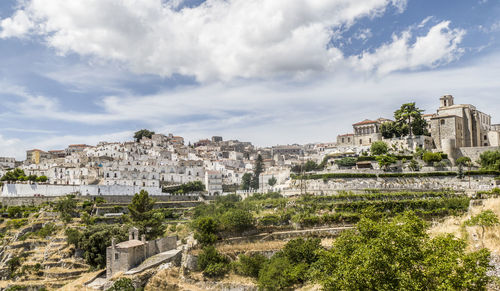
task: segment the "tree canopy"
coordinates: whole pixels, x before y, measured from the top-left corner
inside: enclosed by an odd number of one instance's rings
[[[264,170],[264,165],[262,156],[259,154],[256,161],[253,175],[251,183],[251,188],[254,189],[259,189],[259,179],[260,175]]]
[[[427,122],[423,119],[422,114],[423,110],[419,109],[414,102],[412,103],[408,103],[402,104],[400,108],[394,112],[395,121],[390,122],[386,122],[382,124],[380,129],[383,137],[388,138],[398,137],[410,135],[428,135],[427,126]]]
[[[379,155],[383,155],[387,153],[389,149],[387,143],[386,143],[383,141],[376,141],[374,142],[373,142],[370,148],[370,150],[371,154],[376,156]]]
[[[493,170],[500,171],[500,150],[495,150],[497,151],[486,151],[480,155],[480,158],[479,162],[481,166],[482,169],[489,170]]]
[[[146,129],[142,129],[134,133],[134,139],[138,142],[144,137],[151,138],[155,133],[154,131],[150,131]]]
[[[140,233],[145,234],[148,240],[154,239],[163,234],[164,228],[163,224],[164,216],[162,212],[154,209],[154,204],[156,203],[156,199],[150,198],[148,192],[144,190],[141,190],[140,193],[136,193],[133,198],[131,203],[127,206],[132,220],[135,226],[139,229]]]
[[[313,277],[327,290],[484,290],[489,278],[486,273],[489,268],[489,252],[485,249],[470,253],[466,252],[466,241],[456,239],[451,235],[444,235],[432,238],[427,235],[425,222],[412,213],[407,213],[389,220],[385,219],[378,221],[365,217],[357,224],[356,231],[349,231],[342,233],[340,237],[336,239],[331,250],[322,251],[319,260],[313,264]]]

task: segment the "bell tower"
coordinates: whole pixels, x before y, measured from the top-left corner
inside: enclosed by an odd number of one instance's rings
[[[448,107],[454,105],[454,97],[451,95],[445,95],[441,97],[440,98],[440,107]]]

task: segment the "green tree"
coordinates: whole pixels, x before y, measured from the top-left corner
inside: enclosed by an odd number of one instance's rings
[[[489,278],[486,273],[489,268],[489,252],[485,249],[475,252],[466,253],[466,241],[456,239],[451,235],[446,235],[430,238],[427,234],[427,224],[413,213],[406,213],[390,219],[374,220],[364,217],[358,223],[355,231],[345,231],[334,241],[332,249],[321,252],[319,260],[313,264],[311,275],[327,290],[485,290]]]
[[[3,175],[1,179],[0,177],[0,181],[24,181],[26,176],[24,171],[22,169],[16,168],[15,170],[9,171]]]
[[[307,172],[314,171],[318,169],[319,167],[317,163],[311,160],[308,160],[304,165],[304,171]]]
[[[376,141],[374,142],[373,142],[370,148],[370,150],[371,154],[375,156],[387,154],[388,150],[388,144],[382,141]]]
[[[253,176],[252,175],[251,188],[254,189],[259,189],[259,179],[260,175],[264,170],[264,165],[262,156],[259,154],[256,161]]]
[[[480,155],[480,159],[479,162],[481,166],[482,169],[487,170],[491,170],[500,171],[500,150],[495,150],[497,151],[486,151]]]
[[[241,189],[244,190],[249,190],[251,187],[252,178],[252,174],[250,173],[245,173],[242,177]]]
[[[221,224],[224,228],[224,230],[234,233],[234,232],[239,233],[246,231],[254,226],[254,222],[252,214],[249,211],[240,209],[230,209],[224,213],[221,217]]]
[[[156,133],[154,131],[150,131],[146,129],[142,129],[134,133],[134,138],[138,143],[143,137],[150,138]]]
[[[481,237],[482,243],[484,247],[484,236],[485,230],[487,227],[491,227],[500,224],[500,222],[497,215],[491,210],[485,210],[474,216],[473,216],[465,222],[466,225],[473,226],[480,226],[482,230]]]
[[[97,225],[88,226],[81,232],[75,229],[66,231],[66,235],[68,238],[68,243],[73,243],[75,247],[84,251],[84,257],[87,263],[91,266],[99,269],[106,267],[106,248],[111,245],[111,241],[113,237],[119,242],[126,241],[128,238],[128,232],[126,228],[118,225],[111,225],[99,224]]]
[[[319,258],[318,254],[322,248],[320,244],[320,239],[316,238],[308,239],[297,238],[290,241],[286,244],[282,251],[278,252],[269,260],[264,264],[259,272],[259,287],[264,290],[289,290],[293,285],[306,282],[309,278],[309,271],[311,264],[315,263]]]
[[[400,126],[404,125],[408,126],[410,136],[411,135],[428,135],[427,128],[427,122],[423,119],[422,114],[423,110],[421,110],[416,106],[414,102],[412,103],[407,103],[402,105],[400,109],[396,110],[394,114],[394,117],[396,121]]]
[[[119,279],[113,283],[112,287],[111,287],[105,291],[134,291],[136,290],[130,278],[121,278]]]
[[[458,175],[461,180],[464,177],[463,168],[465,166],[469,167],[469,172],[473,162],[469,159],[471,158],[463,156],[465,157],[461,157],[456,160],[456,164],[458,165]],[[470,177],[470,173],[469,173],[469,177]]]
[[[277,181],[277,179],[273,176],[269,179],[268,180],[268,185],[272,187],[275,185],[276,185]]]
[[[422,157],[422,160],[429,165],[432,165],[433,163],[437,163],[442,161],[443,159],[441,153],[425,152]]]
[[[229,264],[229,259],[225,256],[217,252],[214,246],[205,246],[202,251],[198,257],[198,265],[199,269],[203,271],[203,275],[207,277],[216,278],[221,277],[228,273],[230,269]]]
[[[396,163],[397,161],[398,160],[394,157],[390,155],[380,155],[375,157],[380,167],[384,169],[385,170],[387,170],[390,165]]]
[[[336,164],[340,167],[351,167],[356,166],[357,160],[356,158],[352,157],[344,157],[344,158],[337,160],[335,160],[335,164]]]
[[[201,245],[211,245],[216,242],[218,238],[217,234],[219,226],[218,221],[211,217],[198,217],[192,224],[193,228],[195,232],[194,237]]]
[[[55,206],[55,208],[60,214],[60,218],[67,223],[71,222],[72,218],[76,217],[78,216],[77,207],[76,209],[77,203],[75,199],[74,200],[74,195],[67,195],[67,196],[58,200]]]
[[[148,240],[154,239],[162,235],[164,231],[164,227],[163,223],[164,217],[162,212],[153,208],[157,200],[150,197],[147,191],[141,189],[140,193],[136,193],[133,198],[132,201],[128,206],[129,213],[134,225],[139,229],[140,233],[145,234]]]
[[[39,182],[44,183],[48,181],[48,177],[43,175],[38,177],[37,177],[36,181]]]
[[[242,254],[238,256],[238,261],[234,265],[234,269],[236,274],[257,278],[259,277],[259,272],[268,259],[264,255],[258,254],[246,255]]]

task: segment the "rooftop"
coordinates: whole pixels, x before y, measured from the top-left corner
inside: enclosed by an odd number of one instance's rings
[[[137,240],[128,240],[130,241],[126,241],[116,244],[116,248],[128,248],[140,246],[145,244],[141,241]]]

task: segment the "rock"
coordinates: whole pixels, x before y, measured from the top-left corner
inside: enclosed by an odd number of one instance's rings
[[[181,264],[182,268],[187,270],[190,271],[194,271],[197,269],[198,261],[198,257],[190,254],[188,254],[187,253],[183,255]]]

